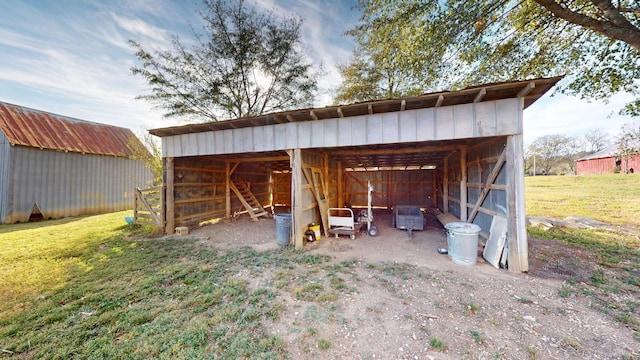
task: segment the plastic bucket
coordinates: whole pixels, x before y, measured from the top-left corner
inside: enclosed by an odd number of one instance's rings
[[[471,223],[461,222],[452,222],[444,226],[447,231],[447,236],[448,252],[451,256],[453,262],[457,264],[469,266],[477,264],[478,248],[478,236],[481,229],[479,226]]]
[[[308,225],[309,230],[313,231],[315,236],[315,240],[318,241],[321,239],[320,224],[316,223],[312,223]]]
[[[292,215],[288,213],[280,214],[275,215],[276,229],[276,241],[278,245],[285,246],[289,245],[291,241],[291,231]]]

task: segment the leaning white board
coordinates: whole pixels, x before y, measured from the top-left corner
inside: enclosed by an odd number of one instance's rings
[[[500,268],[500,261],[505,246],[507,231],[507,219],[500,216],[494,216],[492,222],[490,230],[489,238],[487,241],[483,251],[483,256],[485,260],[496,268]]]

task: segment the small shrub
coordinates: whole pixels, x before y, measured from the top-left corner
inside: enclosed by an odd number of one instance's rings
[[[326,350],[330,348],[331,346],[331,342],[328,340],[323,338],[319,340],[318,341],[318,348],[322,350]]]
[[[438,339],[434,337],[432,337],[429,341],[429,345],[436,350],[438,350],[442,351],[442,350],[446,349],[446,347],[445,343]]]

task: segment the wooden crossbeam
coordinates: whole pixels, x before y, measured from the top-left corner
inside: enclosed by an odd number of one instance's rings
[[[469,217],[467,222],[472,222],[477,214],[480,207],[490,190],[502,167],[506,161],[506,147],[502,152],[492,171],[486,181],[483,188],[481,193],[475,204]]]

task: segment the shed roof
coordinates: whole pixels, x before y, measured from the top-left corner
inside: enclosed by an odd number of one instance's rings
[[[602,150],[592,154],[587,155],[576,160],[577,161],[582,161],[595,159],[599,159],[612,157],[616,157],[617,155],[618,149],[617,144],[613,144]]]
[[[115,156],[124,157],[129,157],[133,155],[129,145],[131,141],[139,141],[130,129],[89,122],[7,103],[0,102],[0,130],[4,133],[11,145],[18,145],[51,150]]]
[[[444,91],[403,98],[363,102],[353,104],[329,106],[321,108],[311,108],[273,113],[257,116],[225,121],[212,122],[154,129],[148,131],[152,134],[160,137],[202,132],[270,125],[284,123],[348,117],[408,110],[438,107],[498,100],[512,98],[524,98],[524,109],[531,105],[559,81],[562,77],[527,80],[488,84],[471,87],[457,91]]]

